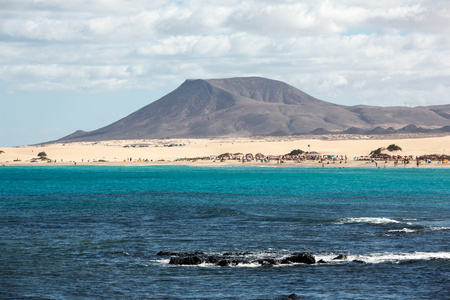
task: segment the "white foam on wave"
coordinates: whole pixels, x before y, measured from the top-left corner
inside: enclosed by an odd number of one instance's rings
[[[235,266],[235,267],[242,268],[255,268],[260,267],[262,266],[258,263],[256,262],[253,262],[249,263],[242,263]]]
[[[164,259],[166,258],[162,259],[150,260],[150,262],[161,265],[168,265],[170,261],[170,259]]]
[[[417,231],[412,229],[406,228],[401,228],[403,229],[393,230],[389,230],[389,232],[397,232],[408,233],[412,233]]]
[[[445,230],[450,230],[450,227],[427,227],[426,229],[434,231]]]
[[[328,263],[332,262],[337,263],[348,262],[348,258],[346,259],[335,260],[335,259],[341,252],[338,253],[330,254],[315,254],[314,256],[317,262],[321,260],[326,262]]]
[[[411,253],[377,253],[365,255],[349,255],[347,259],[352,260],[362,261],[366,263],[376,264],[381,263],[389,263],[387,262],[395,263],[399,263],[403,261],[420,260],[443,259],[450,259],[450,252],[415,252]]]
[[[343,218],[339,219],[334,223],[339,224],[351,224],[360,223],[379,224],[400,223],[402,223],[398,221],[393,219],[386,218],[368,217],[360,217],[358,218]]]
[[[348,263],[354,261],[362,262],[370,264],[391,263],[400,263],[404,261],[419,260],[444,259],[450,259],[450,252],[415,252],[411,253],[379,253],[356,255],[349,255],[344,259],[335,259],[338,255],[338,253],[328,254],[319,254],[315,255],[316,261],[324,261],[328,264],[337,264]]]

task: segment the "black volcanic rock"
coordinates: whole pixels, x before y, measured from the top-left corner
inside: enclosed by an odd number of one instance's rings
[[[316,262],[315,257],[309,253],[293,253],[292,255],[282,259],[275,257],[268,257],[261,259],[255,258],[251,252],[235,253],[226,253],[215,255],[208,255],[201,252],[190,253],[180,252],[181,253],[160,251],[156,256],[164,256],[171,257],[169,263],[171,265],[176,265],[180,266],[187,265],[199,265],[203,263],[211,264],[222,267],[230,267],[245,264],[256,263],[262,266],[287,265],[292,263],[315,264]]]
[[[315,264],[316,262],[315,257],[309,253],[294,253],[293,255],[286,258],[281,262],[284,263],[298,263],[311,264]]]
[[[332,259],[335,260],[346,260],[348,258],[347,255],[343,254],[340,254],[336,257]]]
[[[350,132],[368,131],[378,127],[399,129],[411,124],[422,129],[433,129],[450,126],[450,105],[423,107],[399,107],[349,106],[337,105],[317,99],[283,82],[257,77],[200,80],[187,80],[174,91],[118,121],[97,130],[86,132],[80,130],[59,140],[59,142],[92,141],[122,139],[181,138],[226,137],[307,134],[320,134]]]
[[[186,257],[173,257],[170,259],[169,264],[174,265],[198,265],[204,262],[203,261],[201,258],[200,258],[196,256],[188,256]]]

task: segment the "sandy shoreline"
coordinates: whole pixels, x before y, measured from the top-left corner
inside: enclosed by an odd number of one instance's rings
[[[224,153],[239,154],[244,155],[248,153],[270,155],[284,155],[295,149],[306,151],[316,152],[321,155],[333,155],[339,157],[347,157],[347,160],[325,161],[323,167],[376,167],[373,162],[354,160],[355,157],[367,156],[373,150],[395,144],[401,147],[403,151],[385,152],[393,155],[410,156],[433,155],[431,154],[446,155],[450,154],[450,136],[419,137],[395,136],[376,139],[372,137],[356,136],[349,135],[331,139],[325,135],[320,138],[279,137],[245,138],[187,139],[145,140],[122,140],[39,145],[8,148],[0,148],[0,166],[69,165],[126,165],[134,166],[141,165],[179,165],[214,166],[249,165],[264,166],[307,166],[322,167],[322,163],[307,160],[302,162],[290,161],[280,164],[275,159],[268,162],[244,162],[233,160],[220,161],[214,158]],[[425,167],[450,167],[449,164],[435,162],[419,165]],[[394,167],[394,161],[378,162],[377,167]],[[41,151],[46,153],[48,160],[42,160],[37,156]],[[414,161],[405,167],[417,167]],[[212,159],[194,159],[201,157],[209,157]]]

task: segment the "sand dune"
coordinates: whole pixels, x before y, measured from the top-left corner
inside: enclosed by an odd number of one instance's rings
[[[365,156],[375,149],[393,144],[400,146],[404,150],[390,153],[403,156],[408,155],[417,156],[431,154],[450,154],[450,136],[410,138],[401,138],[394,136],[376,140],[356,135],[350,135],[331,138],[325,136],[314,139],[310,138],[288,137],[242,138],[196,139],[146,140],[119,140],[95,142],[83,142],[65,143],[9,148],[0,148],[4,153],[0,154],[0,165],[61,165],[78,163],[76,165],[111,165],[115,164],[136,165],[165,164],[190,164],[199,165],[242,164],[236,161],[226,161],[221,163],[210,160],[185,161],[184,158],[213,157],[225,153],[262,153],[266,155],[284,155],[295,149],[314,151],[322,155],[331,155],[348,156],[348,163],[344,166],[371,166],[368,162],[354,161],[354,157]],[[49,160],[32,162],[40,152],[45,152]],[[433,163],[426,166],[444,166],[441,164]],[[318,162],[306,162],[305,165],[314,165]]]

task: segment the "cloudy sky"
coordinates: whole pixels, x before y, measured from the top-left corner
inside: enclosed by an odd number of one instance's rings
[[[167,94],[189,78],[221,78],[247,76],[261,76],[284,81],[322,100],[347,105],[357,104],[414,106],[450,103],[450,1],[446,0],[296,0],[202,0],[180,1],[156,0],[0,0],[0,146],[12,146],[42,142],[59,138],[80,129],[93,130],[117,120]]]

